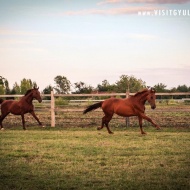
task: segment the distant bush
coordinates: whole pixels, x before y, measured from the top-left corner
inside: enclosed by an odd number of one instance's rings
[[[68,105],[69,104],[69,100],[67,100],[62,97],[59,97],[55,99],[55,105]]]
[[[169,105],[173,104],[171,105],[178,104],[178,102],[172,99],[169,99],[167,105],[171,104]]]
[[[184,100],[184,104],[186,105],[190,105],[190,100]]]
[[[164,105],[174,105],[179,104],[179,102],[173,99],[164,99],[160,100],[157,100],[158,103]]]

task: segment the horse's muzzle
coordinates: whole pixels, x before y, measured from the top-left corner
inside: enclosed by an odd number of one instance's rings
[[[156,107],[156,105],[154,105],[150,107],[152,108],[150,109],[155,109]]]
[[[42,101],[42,99],[39,99],[38,102],[41,103]]]

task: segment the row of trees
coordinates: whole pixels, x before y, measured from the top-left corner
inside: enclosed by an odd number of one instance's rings
[[[98,84],[95,88],[90,85],[88,85],[85,83],[80,81],[73,84],[64,76],[59,75],[54,78],[55,86],[50,86],[52,85],[47,86],[43,91],[44,94],[50,94],[52,89],[54,89],[57,94],[66,94],[70,93],[77,94],[87,93],[98,92],[108,92],[125,93],[126,91],[127,90],[131,92],[136,92],[146,87],[146,83],[140,79],[135,78],[137,77],[125,75],[121,75],[118,81],[117,80],[114,84],[110,84],[107,80],[103,80],[101,84]],[[9,83],[8,80],[1,76],[0,77],[0,94],[24,94],[27,90],[32,88],[38,84],[30,79],[22,79],[20,83],[15,82],[12,89],[9,87]],[[154,85],[155,90],[158,92],[189,92],[190,88],[185,85],[180,85],[177,87],[173,88],[169,90],[165,84],[160,83],[156,85]]]
[[[25,94],[27,90],[37,86],[37,83],[36,82],[32,82],[32,80],[30,79],[25,79],[25,78],[21,80],[20,84],[19,85],[16,81],[14,84],[12,89],[10,89],[8,80],[5,78],[1,76],[0,77],[0,93],[1,95],[5,94],[9,95],[14,94]]]

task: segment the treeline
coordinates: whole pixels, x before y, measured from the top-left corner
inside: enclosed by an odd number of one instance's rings
[[[71,93],[75,94],[92,93],[97,93],[95,92],[103,93],[103,92],[107,93],[111,92],[120,93],[125,93],[127,89],[130,93],[136,92],[142,89],[147,87],[146,82],[141,79],[137,79],[135,76],[121,75],[119,78],[115,83],[111,84],[110,84],[108,80],[103,80],[101,84],[99,84],[95,87],[89,85],[84,82],[80,81],[73,84],[70,81],[67,77],[59,75],[54,78],[55,86],[48,85],[45,89],[42,90],[42,93],[46,94],[50,94],[53,89],[57,94],[67,94]],[[0,94],[3,95],[24,94],[29,89],[33,88],[34,86],[38,86],[36,82],[35,82],[30,79],[25,79],[25,78],[20,81],[20,83],[15,82],[12,88],[10,88],[8,80],[2,76],[0,76]],[[171,89],[167,89],[167,85],[166,85],[162,83],[157,84],[153,86],[155,88],[156,92],[190,92],[190,87],[189,87],[185,85],[178,85],[178,86]]]

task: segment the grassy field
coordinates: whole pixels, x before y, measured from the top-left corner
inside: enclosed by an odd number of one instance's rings
[[[97,132],[95,128],[59,128],[61,127],[49,128],[30,127],[24,132],[21,126],[0,131],[0,189],[5,190],[17,189],[30,190],[39,190],[84,189],[112,189],[120,190],[125,189],[132,190],[156,190],[158,189],[163,190],[167,189],[176,190],[186,190],[190,189],[190,128],[164,128],[160,131],[156,131],[153,127],[144,128],[148,135],[140,135],[139,127],[123,128],[113,128],[114,135],[109,135],[105,129]]]

